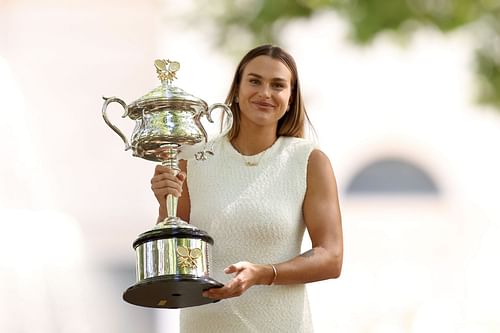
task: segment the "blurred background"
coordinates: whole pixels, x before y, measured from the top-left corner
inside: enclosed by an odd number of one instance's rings
[[[330,157],[338,180],[345,236],[345,258],[341,278],[308,285],[316,332],[377,333],[500,332],[500,244],[500,176],[500,0],[354,0],[258,0],[64,0],[0,0],[0,203],[0,332],[121,332],[178,332],[178,311],[146,309],[129,305],[122,300],[123,290],[135,283],[135,254],[131,246],[137,235],[153,227],[158,207],[149,187],[155,163],[133,157],[101,118],[102,96],[117,96],[130,103],[159,85],[152,61],[160,57],[181,62],[176,85],[211,104],[224,101],[237,61],[249,49],[263,42],[278,43],[296,58],[306,104],[322,148]],[[115,123],[130,137],[134,121],[120,118],[122,109],[109,107]],[[213,136],[217,128],[207,127]]]

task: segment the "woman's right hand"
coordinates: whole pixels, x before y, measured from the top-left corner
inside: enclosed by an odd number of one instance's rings
[[[154,172],[154,175],[151,180],[151,188],[161,207],[166,205],[166,197],[169,193],[176,197],[180,197],[182,193],[183,184],[185,180],[186,176],[185,172],[181,171],[175,176],[174,170],[161,165],[157,165]]]

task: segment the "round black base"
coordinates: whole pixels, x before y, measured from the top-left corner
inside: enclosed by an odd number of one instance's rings
[[[196,306],[215,302],[219,301],[202,296],[202,291],[212,288],[222,287],[222,284],[208,277],[200,278],[192,278],[180,276],[160,276],[146,279],[137,283],[126,290],[123,295],[123,299],[127,302],[135,305],[154,308],[172,308],[172,309]]]

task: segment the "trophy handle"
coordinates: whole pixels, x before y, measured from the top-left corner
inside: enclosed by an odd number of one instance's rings
[[[223,135],[228,132],[232,126],[233,120],[231,109],[225,104],[221,103],[215,103],[210,106],[207,110],[202,113],[202,115],[205,115],[209,122],[213,124],[213,120],[211,116],[212,111],[218,108],[222,108],[226,114],[227,118],[227,124],[222,131]],[[196,160],[206,160],[208,156],[206,155],[213,155],[212,148],[208,149],[206,143],[207,145],[207,134],[202,125],[201,129],[205,138],[205,146],[204,150],[195,154]]]
[[[114,132],[118,134],[123,141],[125,145],[125,150],[129,150],[131,147],[127,139],[120,129],[119,129],[114,125],[111,123],[107,116],[106,110],[107,111],[108,104],[115,102],[119,103],[124,109],[124,113],[121,118],[125,118],[128,114],[128,108],[125,102],[119,98],[115,97],[105,97],[103,96],[104,101],[105,101],[102,108],[102,115],[106,123]]]
[[[227,122],[225,128],[223,128],[221,132],[224,134],[228,132],[231,129],[233,121],[233,118],[231,110],[226,104],[220,103],[215,103],[208,108],[207,113],[207,118],[210,122],[214,123],[211,117],[211,113],[214,109],[218,108],[222,108],[224,111],[227,117]]]

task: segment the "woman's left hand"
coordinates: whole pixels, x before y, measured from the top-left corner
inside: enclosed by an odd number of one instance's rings
[[[254,264],[249,262],[238,262],[227,267],[224,271],[227,274],[234,274],[233,278],[221,288],[212,288],[203,292],[203,296],[213,299],[222,299],[241,296],[245,291],[254,285],[261,284],[268,284],[272,281],[274,274],[272,267],[269,265]]]

